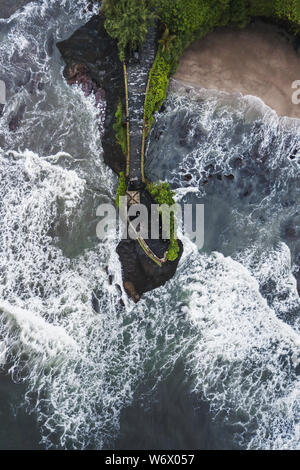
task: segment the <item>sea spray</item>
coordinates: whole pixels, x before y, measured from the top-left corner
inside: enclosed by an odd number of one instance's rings
[[[243,447],[261,449],[299,448],[299,378],[299,321],[300,303],[296,280],[293,274],[299,271],[299,223],[296,211],[300,201],[299,168],[300,144],[299,121],[295,119],[280,118],[257,98],[232,95],[220,92],[180,88],[174,88],[165,104],[165,112],[158,115],[148,149],[148,174],[153,180],[159,176],[178,188],[182,203],[205,203],[205,253],[190,256],[189,266],[185,265],[178,274],[177,283],[182,286],[187,304],[184,310],[198,330],[193,351],[186,358],[186,367],[194,382],[194,392],[208,401],[217,421],[231,426],[235,441]]]
[[[299,346],[297,325],[299,299],[293,274],[298,268],[297,222],[294,209],[299,201],[299,135],[296,120],[280,119],[259,100],[215,93],[171,93],[152,133],[148,153],[148,176],[167,180],[178,189],[178,202],[200,201],[206,203],[206,245],[201,253],[183,236],[185,251],[176,276],[164,287],[147,294],[136,307],[120,292],[121,278],[120,265],[115,250],[118,241],[109,236],[103,244],[96,239],[96,207],[103,201],[112,201],[117,182],[111,171],[106,168],[101,158],[102,148],[95,105],[79,88],[67,86],[62,75],[63,65],[54,43],[66,37],[91,17],[79,7],[87,2],[44,1],[32,3],[2,23],[4,38],[0,45],[1,77],[7,82],[8,100],[0,125],[1,157],[0,216],[0,362],[9,369],[13,378],[26,384],[25,402],[40,424],[41,440],[45,448],[111,448],[119,430],[121,411],[133,403],[142,385],[147,383],[146,397],[152,396],[158,383],[171,373],[178,361],[183,361],[189,386],[199,400],[206,399],[218,424],[226,422],[232,439],[245,448],[297,448],[299,444],[299,401],[298,390]],[[94,295],[99,303],[96,311],[93,306]],[[188,183],[183,177],[188,174],[192,177]]]
[[[297,416],[299,412],[299,379],[296,372],[300,357],[300,337],[294,330],[276,317],[274,310],[270,309],[260,293],[258,283],[242,265],[217,253],[207,257],[203,256],[194,261],[188,273],[182,273],[179,282],[183,282],[184,275],[188,276],[190,282],[185,288],[189,300],[186,312],[192,321],[199,329],[198,338],[193,351],[187,358],[187,369],[194,379],[194,391],[209,401],[211,409],[218,421],[229,423],[237,442],[243,447],[260,449],[277,448],[292,448],[297,445]]]

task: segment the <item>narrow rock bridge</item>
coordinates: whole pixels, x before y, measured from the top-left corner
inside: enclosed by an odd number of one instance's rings
[[[144,106],[149,80],[149,74],[155,58],[156,48],[156,27],[150,28],[145,42],[139,52],[134,53],[133,57],[124,66],[124,74],[126,98],[127,143],[127,153],[126,176],[131,180],[135,180],[138,182],[144,182],[144,163],[145,133]]]
[[[146,130],[145,121],[145,100],[149,84],[149,74],[155,58],[157,37],[156,36],[156,28],[152,26],[149,30],[144,44],[142,48],[132,56],[128,62],[124,64],[124,75],[126,102],[127,149],[126,168],[126,175],[128,183],[127,194],[128,205],[139,204],[141,191],[143,191],[145,178],[144,173],[144,161]],[[161,258],[150,248],[151,241],[138,237],[137,240],[140,246],[148,257],[160,267],[167,261],[167,250]],[[127,223],[131,224],[128,217]]]

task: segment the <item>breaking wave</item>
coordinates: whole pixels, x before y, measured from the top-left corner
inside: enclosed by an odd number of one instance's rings
[[[103,162],[96,110],[92,98],[86,98],[79,88],[67,86],[62,76],[63,64],[55,45],[88,20],[92,13],[84,13],[85,2],[45,0],[29,4],[6,21],[1,20],[0,77],[7,82],[8,102],[0,123],[0,362],[16,381],[23,381],[28,389],[23,404],[35,414],[40,426],[41,441],[45,447],[86,449],[112,446],[119,429],[121,410],[131,404],[140,385],[147,379],[150,394],[159,381],[172,371],[178,359],[183,361],[192,392],[208,402],[215,420],[230,425],[233,440],[242,447],[261,449],[299,448],[299,297],[296,278],[299,267],[299,151],[299,122],[280,118],[256,98],[173,89],[152,132],[148,153],[148,175],[171,181],[181,202],[204,202],[206,214],[205,250],[199,253],[191,242],[183,236],[185,251],[176,276],[165,286],[146,295],[136,307],[123,294],[119,260],[115,252],[118,241],[109,233],[105,242],[96,239],[96,208],[102,202],[113,201],[117,180]]]
[[[268,449],[299,448],[299,320],[300,304],[296,278],[299,273],[300,230],[298,209],[300,198],[299,169],[300,145],[299,120],[282,118],[255,97],[245,97],[182,87],[173,82],[173,89],[166,103],[164,112],[159,115],[148,150],[148,171],[153,178],[167,179],[178,190],[180,202],[205,203],[205,238],[204,253],[194,254],[185,269],[178,273],[177,284],[187,286],[183,290],[187,305],[184,310],[199,332],[193,349],[186,359],[187,369],[194,379],[194,391],[207,400],[216,419],[231,425],[235,441],[245,448]]]

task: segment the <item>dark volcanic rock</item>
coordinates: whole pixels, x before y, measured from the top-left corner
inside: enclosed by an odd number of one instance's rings
[[[124,287],[128,295],[136,302],[140,299],[143,293],[150,291],[163,285],[173,277],[175,273],[181,256],[183,252],[183,246],[181,241],[179,239],[180,253],[176,261],[170,262],[169,260],[160,267],[146,255],[138,243],[133,240],[122,240],[117,248],[117,252],[122,262],[122,266]]]
[[[300,269],[294,273],[295,279],[296,277],[297,285],[297,289],[300,296]]]
[[[105,92],[92,78],[87,67],[83,64],[76,64],[73,69],[70,67],[67,71],[67,81],[69,85],[78,85],[83,91],[86,96],[94,95],[95,100],[95,104],[98,110],[99,131],[102,139],[104,135],[103,126],[106,116],[106,97]]]
[[[114,117],[120,97],[124,104],[124,88],[122,64],[119,60],[116,42],[106,33],[104,26],[104,19],[100,16],[94,16],[87,24],[76,31],[70,38],[65,41],[58,43],[57,46],[66,64],[64,72],[66,79],[72,81],[74,72],[86,67],[86,76],[89,76],[92,82],[96,84],[99,90],[101,89],[105,90],[106,100],[106,112],[104,126],[104,134],[102,137],[102,144],[104,152],[104,160],[114,171],[118,173],[125,168],[125,157],[122,152],[120,147],[116,142],[113,127]]]
[[[288,239],[293,240],[297,240],[298,236],[297,238],[297,232],[295,228],[293,227],[287,227],[285,231],[285,238]]]
[[[130,298],[135,302],[139,301],[143,293],[153,290],[163,285],[173,277],[176,271],[178,264],[183,252],[183,247],[182,242],[178,240],[180,251],[177,260],[172,262],[166,261],[161,267],[148,257],[137,241],[129,239],[120,242],[117,248],[117,252],[120,258],[122,264],[123,286]],[[160,220],[160,240],[145,240],[150,249],[160,258],[164,258],[165,253],[168,251],[169,241],[163,239]],[[141,203],[145,205],[148,209],[149,216],[148,221],[148,229],[150,234],[151,226],[151,219],[150,210],[151,204],[155,204],[155,202],[150,194],[145,190],[141,192]]]
[[[109,37],[104,28],[104,21],[102,17],[94,17],[83,27],[78,30],[67,40],[57,44],[59,49],[66,64],[64,75],[69,85],[78,84],[87,96],[94,92],[96,101],[104,97],[101,90],[105,90],[106,108],[104,126],[104,134],[101,139],[104,152],[104,161],[117,173],[125,169],[126,160],[119,146],[116,142],[113,127],[115,114],[119,100],[125,103],[123,69],[118,57],[116,42]],[[144,292],[150,291],[163,285],[172,278],[176,271],[183,249],[183,244],[179,241],[180,251],[178,259],[173,262],[167,261],[160,267],[147,256],[136,240],[122,240],[117,249],[122,264],[123,284],[128,295],[134,302],[138,302]],[[162,258],[168,249],[169,241],[161,240],[146,240],[147,244],[156,255]],[[141,202],[148,207],[155,203],[149,193],[142,191]],[[91,300],[95,311],[100,313],[100,305],[96,292]],[[107,270],[110,285],[114,280]]]
[[[10,131],[16,131],[19,127],[23,118],[25,110],[25,105],[21,105],[16,113],[11,114],[11,115],[9,118],[9,127]]]

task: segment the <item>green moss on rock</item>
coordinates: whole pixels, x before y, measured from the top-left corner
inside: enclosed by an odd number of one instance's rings
[[[126,132],[126,128],[124,124],[123,113],[123,108],[121,100],[120,99],[115,116],[115,121],[113,127],[114,130],[117,143],[121,146],[123,154],[126,155],[127,151],[127,143]]]
[[[119,198],[126,195],[127,186],[126,183],[126,178],[124,172],[120,172],[119,179],[119,185],[117,191],[116,200],[116,204],[119,209]]]
[[[167,182],[158,183],[148,183],[146,187],[147,190],[152,196],[159,205],[165,205],[172,206],[175,204],[174,195],[175,197],[175,192],[171,190],[170,186]],[[175,231],[175,216],[174,212],[171,212],[170,217],[170,242],[168,252],[168,261],[175,261],[178,257],[180,249],[179,246]]]

